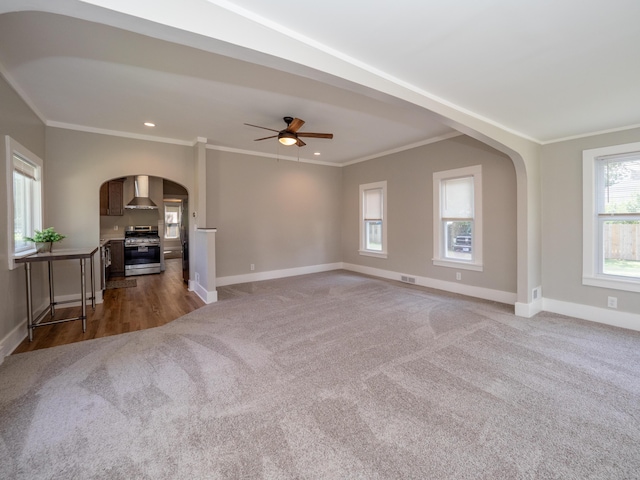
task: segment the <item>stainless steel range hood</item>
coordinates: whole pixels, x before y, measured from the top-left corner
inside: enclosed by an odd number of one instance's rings
[[[124,207],[128,209],[158,209],[157,205],[149,198],[149,177],[145,175],[139,175],[134,178],[134,190],[135,188],[134,198]]]

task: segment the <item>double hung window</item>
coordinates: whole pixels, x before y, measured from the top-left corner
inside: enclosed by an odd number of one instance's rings
[[[433,264],[440,266],[446,266],[474,270],[482,270],[482,224],[481,211],[482,194],[481,165],[433,173],[434,221],[433,227],[434,235],[434,249]]]
[[[583,151],[583,223],[584,227],[583,268],[583,284],[634,291],[640,291],[640,143]]]
[[[34,244],[24,240],[24,236],[33,236],[35,229],[42,230],[42,161],[34,154],[7,135],[5,139],[6,149],[6,156],[8,223],[7,227],[8,237],[8,256],[10,269],[15,268],[14,259],[33,253],[36,249]]]
[[[360,254],[385,258],[387,257],[387,245],[386,207],[386,194],[387,182],[383,181],[369,184],[360,185]]]

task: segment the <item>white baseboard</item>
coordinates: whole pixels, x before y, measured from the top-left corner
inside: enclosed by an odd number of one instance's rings
[[[215,303],[218,299],[218,295],[216,290],[209,291],[204,287],[198,283],[190,280],[189,283],[189,290],[194,291],[206,304]]]
[[[543,298],[543,310],[546,311],[604,324],[622,328],[640,331],[640,314],[618,311],[613,309],[609,309],[545,298]]]
[[[25,318],[24,320],[17,325],[10,333],[3,338],[2,343],[2,350],[0,353],[0,364],[4,359],[4,357],[10,355],[22,342],[28,336],[27,327],[27,322]]]
[[[27,324],[26,316],[22,321],[11,330],[0,342],[0,363],[1,365],[5,357],[9,355],[28,337]],[[34,308],[34,312],[37,313],[43,311],[48,305],[48,299],[38,307]]]
[[[218,286],[222,286],[266,280],[316,273],[340,269],[343,268],[343,263],[337,262],[338,263],[325,264],[270,271],[258,272],[247,274],[216,278],[216,282]]]
[[[458,283],[413,275],[409,275],[396,272],[358,265],[346,263],[342,265],[344,269],[356,272],[392,280],[400,281],[402,276],[407,276],[415,279],[415,285],[422,286],[482,299],[494,301],[511,305],[515,305],[517,296],[516,293],[506,292]]]
[[[515,315],[521,317],[530,318],[543,311],[543,302],[540,298],[530,303],[515,302]]]

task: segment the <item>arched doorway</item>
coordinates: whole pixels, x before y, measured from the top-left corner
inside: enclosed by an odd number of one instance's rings
[[[189,276],[188,247],[188,191],[184,186],[165,178],[146,175],[137,175],[109,179],[100,186],[100,242],[110,247],[114,262],[107,262],[113,265],[108,272],[112,277],[132,276],[165,272],[167,259],[180,259],[183,281],[188,284]],[[123,254],[122,249],[132,249],[133,235],[139,236],[141,243],[146,235],[150,240],[149,245],[144,244],[138,248],[139,253],[129,255]],[[133,257],[140,262],[145,261],[145,255],[149,262],[158,268],[140,268],[125,264],[128,260],[135,264]],[[125,245],[121,244],[130,236]],[[150,245],[157,242],[157,247]]]

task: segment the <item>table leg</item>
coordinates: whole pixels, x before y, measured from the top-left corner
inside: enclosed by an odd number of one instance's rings
[[[49,288],[50,302],[50,313],[52,320],[55,315],[55,301],[54,288],[53,271],[52,262],[49,260],[48,265]]]
[[[85,268],[85,259],[81,257],[80,261],[81,273],[81,302],[82,308],[81,306],[82,313],[81,317],[82,319],[82,323],[83,333],[86,332],[86,291]]]
[[[92,305],[92,309],[95,310],[96,304],[95,282],[94,267],[94,260],[93,255],[89,258],[90,262],[90,267],[91,285]]]
[[[29,262],[26,262],[25,265],[26,283],[27,303],[27,321],[29,341],[31,342],[33,339],[33,320],[32,297],[31,269],[31,266]]]

